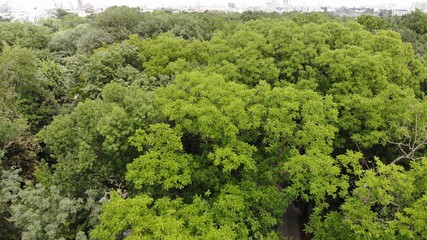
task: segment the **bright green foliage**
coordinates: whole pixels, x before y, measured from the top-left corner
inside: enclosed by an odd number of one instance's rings
[[[262,80],[272,83],[278,80],[279,71],[274,65],[274,59],[268,56],[271,50],[271,46],[267,44],[266,39],[261,35],[249,29],[243,29],[236,31],[233,35],[228,38],[223,34],[219,33],[214,36],[210,44],[208,50],[210,55],[208,62],[210,71],[219,73],[226,77],[226,79],[244,83],[253,86]]]
[[[251,130],[258,127],[260,123],[260,110],[258,106],[251,106],[251,99],[254,92],[241,85],[231,82],[225,82],[223,78],[219,75],[214,75],[208,76],[198,72],[190,74],[182,74],[177,80],[178,84],[172,85],[165,89],[159,92],[159,104],[163,106],[162,110],[164,114],[177,124],[177,129],[181,129],[194,136],[199,136],[201,143],[200,149],[208,152],[208,157],[217,166],[221,166],[223,172],[229,172],[237,169],[241,166],[248,170],[254,168],[254,161],[251,156],[256,149],[239,138],[245,138],[244,134],[240,135],[239,131],[247,131],[248,137]]]
[[[153,39],[140,41],[139,43],[143,64],[144,72],[149,76],[156,77],[160,75],[170,75],[174,73],[167,67],[170,65],[181,60],[186,60],[188,55],[189,55],[188,59],[196,57],[186,53],[186,47],[189,43],[183,39],[174,37],[170,34],[163,34]]]
[[[421,175],[426,171],[425,159],[423,162],[414,164],[414,168],[408,171],[403,169],[403,167],[394,165],[385,165],[377,160],[378,165],[375,170],[367,170],[357,175],[361,178],[355,182],[355,189],[345,198],[345,202],[340,207],[340,212],[334,211],[328,214],[324,220],[324,224],[320,224],[315,227],[316,238],[321,239],[340,239],[344,238],[359,239],[422,239],[426,237],[424,229],[420,226],[425,226],[426,222],[423,217],[426,213],[425,207],[420,205],[424,200],[425,189],[419,187],[416,182],[425,182],[425,175]],[[343,224],[338,230],[331,227]]]
[[[148,152],[138,158],[127,166],[127,170],[126,179],[133,182],[136,189],[141,189],[146,185],[161,185],[164,190],[168,190],[172,188],[181,189],[191,182],[189,162],[192,160],[190,155],[184,153],[179,133],[177,133],[167,125],[163,124],[153,125],[149,128],[149,135],[142,130],[139,130],[134,137],[130,139],[132,145],[136,147],[141,151],[145,145],[149,148]]]
[[[0,150],[3,170],[0,193],[0,235],[7,238],[56,239],[85,239],[87,234],[96,239],[278,239],[289,224],[301,224],[293,230],[314,239],[426,239],[426,210],[427,168],[425,157],[427,141],[427,69],[425,65],[427,40],[423,13],[416,11],[404,17],[387,17],[360,16],[355,21],[322,13],[298,14],[247,12],[241,14],[211,13],[173,13],[165,11],[146,13],[127,7],[113,7],[100,14],[84,18],[58,11],[58,19],[44,20],[42,27],[13,23],[0,23],[5,44],[0,55]],[[301,210],[298,219],[290,219],[287,210]],[[40,145],[33,141],[33,134],[43,128],[37,135]],[[105,202],[101,215],[99,208],[100,202]],[[30,182],[22,188],[22,178]]]
[[[297,156],[292,158],[284,164],[283,168],[288,172],[292,183],[291,186],[285,189],[287,196],[292,199],[300,197],[307,202],[311,200],[315,202],[316,206],[321,210],[328,207],[328,205],[323,205],[326,203],[327,197],[337,198],[338,194],[343,194],[349,186],[346,177],[340,175],[340,167],[333,158],[319,154],[312,154],[314,155]]]
[[[337,112],[336,107],[330,96],[323,97],[316,93],[310,90],[306,91],[297,90],[291,87],[287,87],[281,88],[277,87],[267,92],[263,92],[265,95],[265,105],[267,109],[266,123],[262,126],[265,130],[264,142],[267,146],[266,150],[280,158],[284,156],[288,157],[291,155],[281,155],[294,152],[305,154],[304,153],[310,154],[315,153],[330,154],[332,151],[332,145],[335,134],[337,130],[333,125],[337,119]]]
[[[227,185],[212,205],[206,200],[198,196],[194,197],[191,203],[184,203],[183,199],[179,198],[173,200],[167,197],[155,200],[147,195],[143,194],[130,199],[122,199],[117,193],[113,193],[111,201],[104,206],[103,213],[100,218],[101,224],[91,233],[91,237],[98,239],[109,239],[123,236],[127,239],[209,239],[250,239],[251,233],[255,233],[256,238],[279,239],[274,230],[263,235],[258,232],[266,228],[270,228],[278,222],[267,213],[262,211],[256,216],[252,209],[255,198],[261,201],[270,201],[275,200],[265,196],[261,196],[255,192],[244,191],[237,186]],[[245,226],[252,224],[251,228]],[[267,223],[266,227],[261,223]]]
[[[379,58],[374,61],[372,57],[367,56],[354,56],[358,59],[352,63],[348,62],[352,53],[359,55],[361,51],[347,49],[341,53],[335,52],[337,55],[326,57],[326,55],[322,56],[318,61],[322,61],[325,56],[327,59],[336,59],[336,64],[332,63],[328,60],[328,66],[326,71],[328,80],[325,79],[330,85],[328,92],[334,96],[340,110],[340,127],[349,133],[352,140],[356,142],[359,146],[368,147],[378,143],[384,144],[394,133],[398,124],[399,119],[404,118],[405,114],[405,106],[416,103],[413,92],[409,89],[401,88],[394,84],[390,84],[387,80],[387,76],[391,76],[385,72],[381,73],[376,69],[384,69],[379,66],[370,68],[381,62]],[[351,69],[351,66],[357,66],[361,69]],[[391,104],[383,104],[388,101]],[[324,83],[323,87],[328,87]],[[374,75],[376,71],[378,75]]]
[[[266,36],[273,48],[273,56],[275,60],[275,64],[280,70],[279,79],[288,81],[294,83],[298,81],[304,81],[309,80],[309,76],[306,74],[311,72],[310,66],[317,55],[330,48],[324,42],[325,34],[323,30],[317,26],[308,25],[301,27],[290,21],[286,21],[272,26],[261,26],[261,31],[263,28],[270,29],[266,34]]]
[[[340,115],[339,127],[349,135],[352,141],[362,148],[370,147],[376,144],[384,144],[392,138],[398,124],[399,118],[405,118],[405,105],[410,105],[416,102],[413,92],[418,93],[420,84],[424,81],[426,70],[412,55],[410,46],[403,44],[397,35],[389,31],[380,31],[375,36],[365,37],[362,42],[353,42],[351,46],[340,49],[330,50],[325,52],[315,59],[315,63],[318,73],[316,78],[318,82],[318,90],[322,92],[332,94],[339,107]],[[391,103],[384,105],[384,100]]]
[[[316,59],[319,71],[324,72],[325,74],[324,78],[319,79],[321,86],[330,92],[337,95],[352,93],[359,94],[363,96],[372,96],[377,93],[385,87],[387,83],[386,72],[382,70],[382,64],[380,60],[381,56],[373,56],[363,51],[363,49],[358,47],[350,47],[343,49],[339,49],[327,52]]]
[[[426,228],[425,227],[427,223],[426,216],[427,216],[426,201],[427,196],[424,192],[424,195],[417,200],[409,207],[405,208],[401,214],[396,214],[401,222],[397,227],[401,234],[406,237],[412,239],[419,239],[426,238],[427,236]]]
[[[312,91],[300,91],[290,87],[273,89],[265,82],[261,82],[256,88],[250,89],[244,85],[225,80],[221,75],[193,72],[179,75],[176,79],[175,83],[157,91],[157,101],[164,115],[175,124],[173,128],[168,125],[153,125],[148,133],[140,131],[130,140],[140,148],[142,144],[148,147],[147,151],[128,166],[127,179],[133,182],[136,188],[149,193],[155,204],[146,210],[156,209],[159,190],[152,190],[149,186],[160,186],[165,190],[162,195],[173,199],[176,193],[187,202],[193,201],[203,194],[208,204],[212,204],[210,215],[217,229],[233,229],[233,235],[229,237],[239,239],[252,237],[259,238],[276,236],[273,229],[279,224],[279,219],[290,199],[286,199],[274,184],[280,184],[283,180],[278,177],[286,177],[278,169],[287,169],[291,178],[299,171],[295,165],[301,164],[304,158],[317,157],[316,154],[329,154],[332,150],[332,143],[336,130],[331,124],[336,120],[337,113],[330,97],[323,97]],[[113,228],[108,223],[113,216],[122,216],[124,222],[131,221],[131,238],[137,229],[145,229],[129,212],[117,212],[107,204],[101,219],[101,226],[95,230],[96,236],[102,239],[109,234],[116,236],[126,231],[127,224],[120,229]],[[333,165],[333,161],[321,159],[319,168],[327,170],[321,179],[319,175],[312,175],[313,185],[311,190],[319,192],[319,202],[325,201],[326,195],[334,195],[338,190],[336,186],[339,172],[333,177],[327,174]],[[189,226],[185,222],[177,227],[174,219],[165,219],[165,223],[174,225],[174,233],[188,230]],[[291,185],[294,192],[301,191],[299,181],[306,181],[310,177],[298,175],[305,179],[295,180]],[[194,189],[198,196],[188,192],[171,191],[172,188],[186,190]],[[131,203],[137,199],[148,196],[139,195],[133,199],[119,200]],[[324,192],[320,187],[326,181],[331,183]],[[140,235],[148,238],[157,236],[149,235],[152,230]],[[295,160],[283,165],[291,156],[295,156]],[[210,238],[208,232],[202,234],[202,238]],[[170,236],[188,238],[187,235]],[[162,232],[166,237],[173,233]],[[280,166],[276,169],[271,167],[276,165]]]
[[[413,55],[413,51],[408,43],[403,43],[400,37],[397,33],[390,31],[381,31],[372,37],[363,41],[362,46],[368,51],[383,57],[384,68],[387,73],[389,82],[414,89],[416,93],[419,91],[419,86],[425,81],[426,71],[425,67]]]
[[[206,201],[198,197],[190,204],[184,204],[182,199],[178,199],[172,200],[166,197],[155,201],[147,195],[140,195],[134,198],[125,200],[120,198],[117,194],[113,194],[112,201],[105,205],[103,214],[100,219],[102,223],[95,230],[91,232],[91,237],[97,239],[114,239],[118,237],[124,237],[128,239],[216,239],[220,238],[227,239],[235,239],[239,235],[233,231],[232,226],[223,226],[217,228],[213,220],[213,215],[211,207]]]

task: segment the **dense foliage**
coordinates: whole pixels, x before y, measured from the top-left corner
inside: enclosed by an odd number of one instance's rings
[[[84,18],[59,10],[56,18],[42,20],[39,25],[10,22],[0,23],[0,125],[0,239],[281,239],[292,236],[284,227],[289,222],[296,222],[298,236],[317,239],[427,239],[427,99],[427,68],[425,55],[427,47],[427,14],[417,11],[402,17],[361,16],[356,19],[344,19],[324,14],[272,14],[253,12],[238,14],[214,13],[172,13],[164,11],[145,13],[126,7],[113,7],[100,14]],[[285,218],[289,205],[297,208],[301,213],[293,219]]]

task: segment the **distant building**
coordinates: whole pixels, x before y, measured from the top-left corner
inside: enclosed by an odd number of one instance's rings
[[[391,11],[393,16],[402,16],[407,14],[410,12],[406,9],[392,9],[392,11]]]
[[[375,15],[375,9],[371,8],[366,8],[362,7],[358,8],[352,8],[343,7],[335,9],[334,13],[340,16],[351,17],[356,17],[362,15]]]
[[[0,7],[0,13],[9,13],[12,9],[12,7],[7,3],[3,4],[1,4]]]
[[[3,19],[10,19],[13,17],[11,16],[12,10],[12,6],[10,4],[6,3],[0,5],[0,18]]]
[[[304,4],[300,6],[290,4],[289,0],[264,0],[265,5],[245,6],[238,6],[234,0],[229,0],[228,4],[221,6],[217,5],[209,6],[203,6],[203,1],[197,0],[193,0],[196,1],[195,5],[182,7],[177,9],[170,8],[170,11],[175,12],[187,11],[188,12],[203,12],[207,11],[230,12],[255,11],[278,12],[288,12],[292,11],[305,12],[328,12],[336,15],[352,17],[356,17],[363,14],[367,14],[381,16],[401,16],[407,14],[412,10],[419,9],[427,14],[427,2],[413,2],[411,9],[406,9],[398,8],[396,4],[390,5],[385,4],[381,6],[371,7],[367,6],[363,7],[346,7],[336,8],[318,5],[308,5]],[[58,8],[74,13],[80,16],[86,16],[93,13],[99,13],[105,10],[102,8],[96,8],[90,4],[83,0],[45,0],[43,4],[39,5],[35,4],[35,8],[29,8],[25,6],[17,4],[18,1],[7,0],[2,2],[0,1],[0,17],[12,19],[14,21],[24,21],[36,23],[41,18],[50,17],[54,17]],[[154,11],[145,7],[141,7],[142,11]]]
[[[85,10],[70,10],[69,12],[77,15],[81,17],[85,17],[91,14],[88,14],[90,13],[83,11]]]
[[[95,7],[93,5],[89,4],[85,4],[79,8],[81,9],[79,10],[82,10],[86,12],[87,13],[94,13],[95,11]]]

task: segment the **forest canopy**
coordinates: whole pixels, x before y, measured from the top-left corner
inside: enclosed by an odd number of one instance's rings
[[[102,13],[83,18],[60,10],[56,18],[40,20],[39,24],[0,22],[0,183],[0,239],[285,239],[289,237],[311,239],[427,239],[427,99],[427,14],[417,10],[402,17],[365,15],[352,19],[320,13],[302,14],[298,13],[272,14],[257,12],[234,14],[213,12],[176,14],[166,11],[147,13],[128,7],[111,7]],[[295,223],[297,233],[289,233],[288,222]],[[289,219],[290,208],[299,212]]]

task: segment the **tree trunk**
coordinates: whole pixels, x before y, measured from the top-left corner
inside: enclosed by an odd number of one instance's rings
[[[282,218],[283,223],[279,226],[279,230],[280,230],[283,237],[292,239],[293,240],[301,240],[300,226],[300,222],[301,210],[297,208],[294,204],[295,203],[291,203],[288,207]]]

